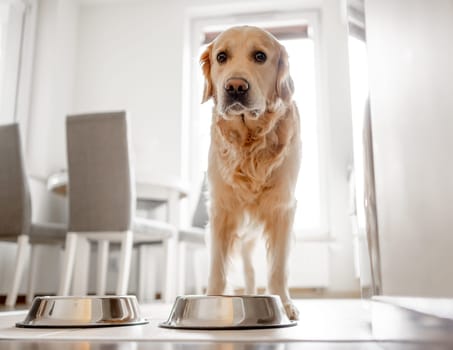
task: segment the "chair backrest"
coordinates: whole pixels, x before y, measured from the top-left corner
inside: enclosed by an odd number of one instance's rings
[[[98,113],[68,116],[66,121],[69,186],[69,232],[125,231],[131,229],[135,206],[134,178],[131,163],[128,126],[126,114],[123,110],[118,112]]]
[[[16,123],[0,126],[0,240],[15,240],[19,234],[28,234],[30,226],[31,216],[31,209],[30,194],[24,166],[21,143],[19,125]]]
[[[197,205],[194,212],[192,220],[192,226],[194,227],[205,228],[209,220],[207,204],[207,179],[205,174],[202,183],[198,200]]]

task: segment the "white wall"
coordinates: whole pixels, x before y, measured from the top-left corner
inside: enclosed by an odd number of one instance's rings
[[[33,216],[34,221],[47,221],[64,222],[66,218],[66,208],[63,199],[48,192],[46,188],[46,180],[49,175],[66,167],[65,115],[72,109],[73,102],[74,68],[78,19],[78,4],[72,1],[60,0],[42,0],[39,1],[33,74],[28,122],[26,126],[27,136],[25,149],[27,170],[31,177],[30,184],[32,194]]]
[[[22,21],[24,9],[23,4],[16,2],[8,2],[6,3],[0,3],[0,94],[0,124],[13,123],[15,118],[17,83],[17,77],[20,59],[20,51],[22,28]]]
[[[450,41],[453,36],[453,3],[448,0],[425,1],[421,0],[402,1],[384,0],[368,0],[366,11],[370,72],[371,106],[374,146],[379,233],[379,240],[381,251],[383,287],[384,294],[408,294],[422,296],[453,296],[453,281],[451,271],[453,244],[453,217],[452,213],[453,193],[453,166],[451,154],[453,147],[453,101],[451,93],[453,89],[453,48]]]
[[[46,177],[50,174],[65,167],[66,162],[65,145],[65,115],[72,110],[73,102],[73,91],[75,68],[75,54],[78,23],[78,4],[72,1],[60,0],[41,0],[39,4],[36,45],[29,122],[27,128],[29,132],[26,151],[28,169],[30,173],[36,176]]]
[[[127,2],[92,5],[83,5],[80,10],[78,48],[77,53],[75,101],[74,112],[83,112],[97,110],[125,109],[130,112],[131,120],[133,145],[136,157],[136,175],[138,179],[159,179],[171,177],[176,179],[180,176],[181,122],[182,32],[180,29],[182,20],[182,7],[172,6],[171,1],[164,4],[149,2]]]

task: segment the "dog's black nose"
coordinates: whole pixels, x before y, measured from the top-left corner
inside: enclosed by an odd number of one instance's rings
[[[226,81],[224,88],[230,97],[235,98],[237,98],[241,96],[246,94],[249,88],[249,84],[248,83],[245,79],[239,78],[231,78]]]

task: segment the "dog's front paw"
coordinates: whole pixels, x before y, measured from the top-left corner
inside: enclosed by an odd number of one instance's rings
[[[290,320],[298,320],[299,318],[299,312],[298,310],[291,301],[289,301],[284,303],[285,310]]]

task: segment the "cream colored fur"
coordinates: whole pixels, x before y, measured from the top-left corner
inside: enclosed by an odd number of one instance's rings
[[[243,256],[246,294],[256,294],[256,288],[251,256],[255,246],[258,236],[245,230],[250,222],[261,228],[266,242],[268,267],[268,293],[280,295],[290,319],[297,319],[299,313],[292,303],[288,290],[288,261],[292,239],[292,228],[296,205],[294,194],[299,169],[301,152],[299,117],[297,109],[292,99],[293,85],[289,72],[287,53],[282,45],[269,33],[258,28],[245,26],[232,28],[220,34],[207,48],[200,58],[205,79],[203,102],[213,97],[214,103],[212,119],[208,172],[210,203],[211,259],[207,294],[218,295],[225,293],[228,266],[234,246],[239,245]],[[238,91],[247,97],[239,101],[230,101],[228,90],[233,85],[244,84]],[[260,53],[266,54],[266,60],[262,63]]]

